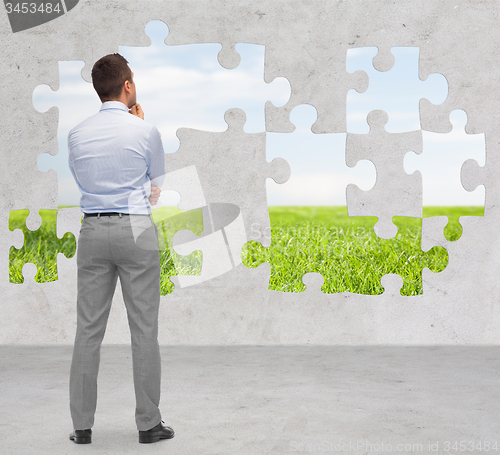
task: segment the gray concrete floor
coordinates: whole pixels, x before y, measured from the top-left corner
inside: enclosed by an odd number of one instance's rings
[[[489,454],[500,452],[500,389],[499,385],[500,347],[433,347],[245,346],[162,346],[163,379],[161,408],[164,420],[177,431],[175,438],[148,445],[138,444],[134,418],[134,401],[130,347],[104,345],[102,349],[98,405],[92,445],[76,445],[67,438],[72,428],[68,405],[68,376],[72,347],[0,346],[0,454],[47,455],[72,454],[204,454],[374,453],[485,453],[486,444],[490,444]]]

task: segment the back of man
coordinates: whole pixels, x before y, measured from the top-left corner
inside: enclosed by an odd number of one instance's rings
[[[151,210],[147,200],[147,195],[143,193],[141,200],[129,201],[132,191],[144,188],[148,189],[151,180],[160,177],[164,174],[164,156],[159,133],[155,127],[136,116],[130,115],[125,105],[117,101],[108,101],[103,104],[99,113],[89,118],[74,128],[69,134],[68,143],[70,154],[70,167],[82,195],[80,203],[83,211],[89,213],[110,211],[150,215]]]
[[[143,120],[142,108],[136,102],[135,84],[126,60],[117,53],[103,57],[95,64],[92,73],[93,84],[103,103],[100,111],[71,130],[68,139],[70,168],[82,194],[80,205],[84,215],[77,248],[78,287],[77,304],[77,327],[70,378],[70,409],[75,431],[69,437],[76,443],[90,443],[97,401],[97,377],[99,366],[101,343],[105,332],[113,295],[119,278],[126,307],[131,335],[136,405],[135,417],[139,435],[139,442],[152,442],[173,437],[173,429],[162,426],[159,408],[161,375],[161,367],[158,340],[158,316],[160,296],[160,267],[157,232],[150,218],[151,208],[159,196],[158,187],[151,193],[151,180],[155,186],[160,186],[154,179],[159,180],[164,173],[164,154],[158,129]],[[132,232],[138,227],[144,232],[140,235],[154,248],[139,248]]]

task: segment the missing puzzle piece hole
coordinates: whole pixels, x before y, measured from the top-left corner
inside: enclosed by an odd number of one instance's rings
[[[221,49],[217,56],[218,61],[221,66],[227,69],[235,69],[241,64],[241,56],[235,49],[236,44],[226,42],[221,44]],[[150,22],[146,25],[145,32],[151,39],[152,46],[160,46],[164,44],[169,45],[167,38],[169,35],[169,28],[167,24],[159,20],[155,20]]]
[[[463,233],[463,227],[461,222],[462,218],[469,218],[473,217],[484,216],[484,207],[474,206],[469,207],[424,207],[423,212],[424,222],[427,230],[434,231],[441,230],[446,241],[453,242],[459,240]],[[441,218],[441,222],[437,220]]]
[[[463,232],[463,228],[459,221],[459,218],[455,219],[448,217],[449,220],[443,231],[443,236],[444,234],[445,239],[451,242],[456,241],[461,237]]]
[[[296,106],[291,110],[290,115],[290,120],[294,126],[294,132],[301,133],[312,133],[312,126],[317,120],[318,116],[317,109],[313,106],[309,104],[302,104]]]
[[[369,78],[369,88],[363,93],[357,93],[351,89],[347,95],[347,131],[355,133],[368,133],[368,127],[362,118],[371,110],[385,110],[389,115],[389,121],[386,127],[387,132],[393,133],[414,131],[421,128],[419,109],[419,104],[422,99],[427,99],[434,104],[440,104],[444,102],[448,94],[448,84],[444,75],[437,73],[430,74],[425,81],[419,78],[419,47],[396,47],[388,48],[364,47],[348,49],[346,64],[347,71],[351,73],[357,70],[364,71]]]
[[[170,32],[168,25],[164,22],[160,20],[154,20],[147,23],[145,29],[146,35],[150,38],[151,42],[151,46],[162,46],[166,43],[166,39]]]

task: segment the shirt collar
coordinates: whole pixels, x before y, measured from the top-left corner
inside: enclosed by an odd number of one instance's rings
[[[102,104],[100,111],[112,109],[118,109],[124,111],[128,113],[129,111],[128,107],[126,105],[119,101],[107,101]]]

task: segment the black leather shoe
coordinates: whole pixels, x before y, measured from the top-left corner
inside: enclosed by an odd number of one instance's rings
[[[139,431],[139,443],[151,443],[159,441],[161,439],[170,439],[174,437],[174,430],[169,427],[163,426],[163,421],[156,426],[149,430],[145,431]]]
[[[92,431],[91,429],[87,429],[85,430],[75,430],[70,434],[69,439],[73,441],[77,444],[88,444],[92,442],[91,439]]]

